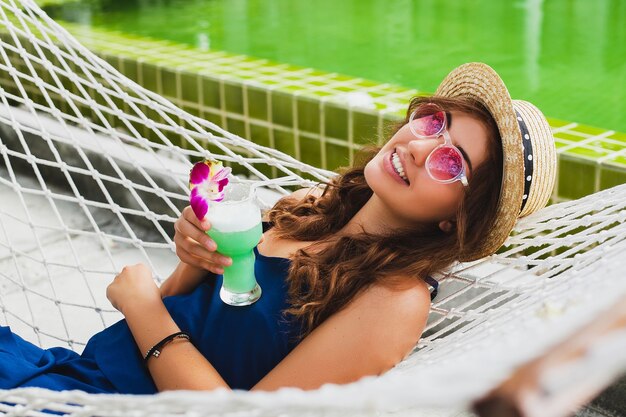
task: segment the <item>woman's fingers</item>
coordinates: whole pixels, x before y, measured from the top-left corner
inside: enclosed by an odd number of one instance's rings
[[[206,219],[199,221],[190,206],[186,206],[183,210],[180,217],[176,221],[174,225],[175,231],[174,241],[176,248],[176,253],[180,260],[186,264],[212,272],[216,274],[223,274],[224,267],[232,265],[232,260],[216,252],[217,248],[216,244],[206,233],[211,227],[210,222]]]
[[[187,264],[212,272],[216,274],[223,274],[224,268],[218,264],[210,262],[206,259],[200,258],[193,255],[183,249],[177,248],[177,255],[181,261]]]
[[[210,221],[206,219],[199,221],[190,206],[184,208],[179,219],[174,223],[175,231],[174,241],[176,248],[176,253],[182,262],[200,268],[210,271],[217,274],[222,274],[225,267],[229,266],[233,263],[231,259],[216,252],[218,249],[216,244],[206,233],[211,227]],[[264,240],[262,235],[259,244]]]
[[[181,234],[176,234],[173,241],[175,242],[177,251],[181,249],[190,254],[198,258],[214,263],[227,266],[231,264],[230,258],[224,256],[212,250],[207,249],[207,248],[191,238],[185,236]]]
[[[216,244],[203,230],[198,228],[198,224],[190,222],[184,215],[175,222],[175,237],[189,238],[205,247],[207,249],[211,251],[216,251]],[[181,244],[185,242],[181,240]],[[197,219],[194,220],[198,223]]]
[[[183,210],[181,218],[185,219],[190,223],[194,225],[199,229],[205,232],[209,230],[211,226],[210,221],[205,218],[199,221],[197,217],[190,206],[186,206]]]

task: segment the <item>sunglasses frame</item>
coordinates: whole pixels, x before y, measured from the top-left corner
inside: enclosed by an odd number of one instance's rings
[[[434,138],[438,138],[443,135],[444,143],[439,145],[431,151],[426,160],[426,168],[429,175],[435,181],[448,184],[456,181],[460,181],[464,187],[468,187],[468,181],[466,173],[466,163],[462,154],[458,148],[453,144],[447,128],[448,124],[447,120],[447,116],[444,110],[434,103],[426,103],[416,108],[411,114],[408,122],[411,133],[416,137],[420,139]],[[462,163],[462,169],[460,173],[453,178],[446,180],[436,178],[430,170],[429,164],[434,153],[443,148],[452,148],[458,155]],[[418,120],[421,118],[431,116],[438,112],[442,112],[444,119],[441,129],[435,133],[427,136],[418,134],[413,126],[413,121]],[[425,105],[434,106],[437,110],[434,114],[416,117],[418,110]]]

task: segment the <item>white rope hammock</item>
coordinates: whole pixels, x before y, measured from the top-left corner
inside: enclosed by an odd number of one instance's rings
[[[44,347],[64,345],[79,351],[91,335],[121,318],[104,297],[106,286],[125,263],[145,262],[154,270],[157,281],[168,276],[176,260],[171,235],[173,224],[188,199],[187,178],[191,160],[213,156],[230,164],[244,181],[262,181],[269,191],[262,198],[268,207],[290,186],[309,186],[333,174],[302,163],[278,151],[251,143],[186,112],[129,80],[85,48],[29,0],[0,0],[0,310],[0,321],[25,338]],[[396,413],[420,410],[428,415],[458,415],[467,405],[509,375],[515,367],[567,337],[625,294],[626,184],[574,201],[556,204],[520,221],[501,253],[474,263],[460,264],[439,278],[442,283],[426,331],[414,353],[387,374],[344,386],[330,385],[308,392],[286,388],[274,393],[217,391],[209,393],[171,392],[150,396],[91,395],[80,392],[55,392],[38,389],[0,390],[0,412],[12,415],[46,415],[43,409],[78,416],[151,415],[331,415]],[[591,369],[605,376],[626,369],[626,334],[597,341],[597,351],[611,354],[589,355],[578,362],[584,376]],[[549,381],[553,388],[576,382],[570,375]]]

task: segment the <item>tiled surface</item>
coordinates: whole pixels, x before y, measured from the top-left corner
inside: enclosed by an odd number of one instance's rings
[[[190,113],[204,118],[236,134],[263,145],[273,147],[313,165],[331,169],[347,165],[353,160],[355,152],[364,144],[380,143],[388,136],[390,128],[402,118],[408,102],[418,91],[388,84],[381,84],[362,79],[304,68],[218,51],[200,51],[183,45],[64,24],[87,48],[96,52],[114,67],[143,86],[160,94]],[[626,134],[551,119],[559,155],[559,179],[553,200],[576,198],[594,191],[626,182]]]

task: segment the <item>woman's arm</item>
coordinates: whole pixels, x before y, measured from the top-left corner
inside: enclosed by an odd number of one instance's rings
[[[122,312],[139,349],[144,356],[149,349],[168,336],[181,330],[167,310],[161,299],[159,290],[153,280],[150,269],[144,265],[126,266],[107,289],[107,296],[115,308]],[[186,389],[190,390],[212,390],[218,388],[230,388],[215,369],[190,342],[183,339],[176,339],[164,347],[159,357],[151,357],[146,364],[158,391]]]
[[[183,339],[176,339],[165,346],[158,357],[152,357],[147,361],[148,369],[159,392],[169,390],[212,390],[218,388],[229,388],[221,376],[192,343]],[[141,352],[145,355],[150,348],[169,335],[180,331],[180,330],[161,301],[157,300],[151,303],[136,303],[123,311],[132,334]]]
[[[349,306],[332,316],[319,326],[257,384],[251,389],[269,391],[284,387],[298,387],[304,389],[315,389],[326,383],[349,383],[369,375],[379,375],[391,368],[408,354],[417,342],[425,326],[430,306],[430,295],[425,284],[421,283],[399,291],[375,286],[357,297]],[[115,307],[125,315],[130,329],[141,352],[146,352],[162,339],[180,330],[167,311],[156,291],[157,296],[151,296],[150,283],[155,288],[149,269],[141,264],[124,269],[107,290],[107,295]],[[184,340],[178,340],[167,345],[159,357],[149,359],[148,368],[159,391],[176,389],[197,390],[230,389],[215,369],[192,344]]]

